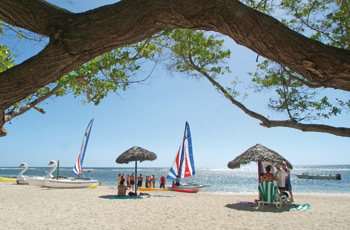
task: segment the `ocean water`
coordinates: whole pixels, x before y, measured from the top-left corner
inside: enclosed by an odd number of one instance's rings
[[[336,165],[306,166],[295,166],[291,173],[291,180],[294,193],[312,193],[335,194],[350,194],[350,165]],[[201,184],[207,184],[211,186],[200,190],[203,191],[213,193],[257,193],[258,179],[258,172],[256,164],[254,163],[239,169],[216,169],[200,168],[196,169],[196,175],[190,178],[186,178],[181,181],[185,183],[195,182]],[[88,168],[84,169],[85,176],[98,180],[106,186],[117,186],[117,176],[119,173],[127,175],[131,175],[131,173],[135,172],[134,168],[114,167],[116,168]],[[313,174],[328,175],[341,174],[342,180],[320,180],[298,179],[296,175],[304,172],[308,172]],[[145,176],[154,174],[157,179],[156,187],[159,187],[159,179],[163,174],[166,178],[169,168],[138,168],[138,174],[142,174],[145,179]],[[23,174],[29,176],[44,176],[50,167],[31,167]],[[14,177],[24,168],[10,167],[2,167],[0,170],[0,176],[9,177]],[[60,167],[59,176],[73,177],[72,168]],[[167,180],[166,185],[171,185],[171,181]],[[52,175],[57,175],[56,170]]]

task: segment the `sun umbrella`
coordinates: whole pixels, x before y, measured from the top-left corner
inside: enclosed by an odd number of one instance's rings
[[[157,155],[154,153],[143,148],[136,146],[134,146],[123,153],[116,159],[116,163],[122,164],[126,164],[130,162],[135,161],[135,179],[137,178],[137,161],[138,161],[142,162],[147,160],[152,161],[156,159],[157,159]],[[135,192],[137,191],[137,184],[135,180]]]
[[[293,169],[293,167],[289,161],[273,150],[259,144],[256,144],[256,145],[250,148],[237,157],[233,160],[228,163],[228,167],[232,169],[235,168],[240,168],[241,165],[247,164],[251,162],[261,162],[265,161],[267,162],[271,162],[276,165],[277,164],[281,164],[284,162],[286,163],[289,169]]]

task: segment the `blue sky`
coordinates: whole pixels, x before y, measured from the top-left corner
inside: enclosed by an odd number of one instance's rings
[[[195,161],[196,167],[217,168],[227,168],[227,163],[253,145],[259,143],[278,152],[295,165],[340,164],[350,164],[349,154],[350,144],[349,138],[320,133],[304,133],[300,131],[286,128],[265,128],[260,126],[258,121],[247,116],[216,91],[206,79],[193,79],[180,75],[172,75],[159,66],[146,83],[131,86],[127,91],[111,94],[97,106],[88,104],[82,105],[79,98],[74,98],[71,94],[62,98],[48,99],[42,106],[46,111],[45,116],[34,110],[14,119],[5,125],[8,131],[8,136],[0,139],[0,167],[17,166],[24,162],[31,166],[46,166],[50,160],[60,160],[60,165],[68,167],[73,166],[78,156],[84,132],[90,120],[95,119],[87,149],[84,167],[133,167],[134,164],[118,165],[114,161],[120,154],[134,145],[140,146],[156,153],[158,157],[156,161],[140,163],[139,167],[170,167],[182,140],[185,122],[189,122],[191,128]],[[228,38],[226,46],[232,49],[230,64],[234,75],[246,77],[248,72],[255,70],[256,55],[244,47],[240,47]],[[245,102],[249,108],[253,108],[265,115],[281,119],[283,118],[266,110],[269,94],[250,95]],[[73,1],[63,2],[60,6],[76,12],[84,11],[113,1]],[[29,46],[24,43],[24,48],[19,54],[18,63],[37,52],[40,46]],[[331,121],[334,126],[349,126],[349,119],[344,116]],[[333,90],[329,93],[344,94]]]

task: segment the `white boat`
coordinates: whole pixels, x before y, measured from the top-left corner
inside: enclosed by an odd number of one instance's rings
[[[17,184],[22,184],[27,185],[29,184],[28,180],[28,176],[24,176],[23,173],[27,171],[28,167],[29,166],[25,163],[23,163],[18,167],[24,167],[24,169],[20,171],[21,172],[17,175],[17,179],[16,180]]]
[[[81,151],[78,157],[78,159],[74,167],[73,168],[73,173],[77,175],[78,177],[78,178],[67,178],[63,179],[59,178],[57,179],[53,178],[47,179],[44,181],[45,187],[54,188],[86,188],[98,184],[98,180],[93,180],[89,178],[79,178],[79,176],[79,175],[83,173],[82,166],[86,150],[87,145],[89,138],[93,122],[93,118],[88,125],[88,126],[84,135],[83,142],[81,147]],[[56,164],[56,162],[53,163]]]
[[[186,122],[185,127],[183,142],[179,149],[175,159],[172,166],[169,171],[167,178],[174,181],[172,187],[166,187],[170,189],[175,189],[175,188],[183,190],[197,190],[205,187],[209,187],[211,185],[202,185],[194,183],[190,184],[185,184],[175,185],[175,181],[180,180],[183,178],[187,178],[195,175],[195,169],[193,152],[192,145],[192,141],[190,129],[188,122]]]
[[[51,179],[45,180],[45,187],[54,188],[87,188],[98,184],[98,180],[87,179],[79,178],[74,178],[70,179]]]
[[[29,185],[39,186],[44,187],[45,185],[45,180],[53,178],[53,177],[52,173],[56,170],[57,166],[56,161],[52,160],[53,161],[50,161],[49,165],[53,165],[53,168],[47,173],[45,177],[32,177],[28,178],[28,181]]]
[[[340,174],[330,175],[316,175],[307,173],[304,173],[300,174],[295,175],[300,179],[314,179],[331,180],[341,180],[341,176]]]

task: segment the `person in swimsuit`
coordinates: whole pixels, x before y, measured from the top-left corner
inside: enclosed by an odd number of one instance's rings
[[[120,184],[121,178],[121,174],[118,174],[118,186]]]
[[[155,188],[156,178],[154,174],[152,176],[152,180],[151,178],[152,182],[153,188]]]
[[[265,169],[266,171],[266,172],[262,178],[262,182],[268,181],[266,182],[272,182],[277,179],[275,177],[270,171],[271,171],[271,165],[267,165]]]
[[[289,192],[289,195],[291,199],[292,202],[293,200],[293,196],[291,183],[290,178],[290,170],[286,167],[286,163],[283,163],[282,165],[282,169],[286,172],[288,176],[286,180],[285,181],[285,191]]]
[[[180,186],[180,179],[177,175],[175,182],[175,186]]]
[[[160,188],[165,188],[165,178],[163,175],[160,179]]]
[[[118,196],[125,196],[126,194],[127,188],[128,187],[124,185],[124,181],[121,181],[119,185],[118,186]]]
[[[132,173],[132,175],[130,177],[130,185],[132,190],[134,190],[135,180],[134,173]]]
[[[143,179],[142,174],[139,174],[141,175],[137,178],[138,180],[137,186],[140,187],[142,187]]]
[[[130,176],[128,174],[126,178],[127,183],[127,187],[130,188],[131,188],[130,180]]]

